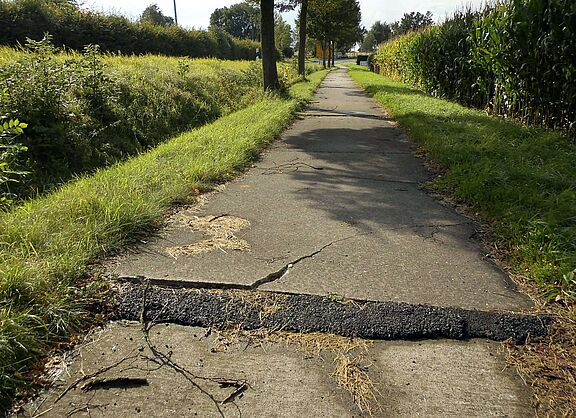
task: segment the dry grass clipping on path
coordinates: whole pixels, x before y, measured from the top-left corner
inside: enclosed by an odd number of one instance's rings
[[[238,217],[228,215],[193,217],[183,216],[179,222],[184,224],[194,231],[199,231],[211,237],[193,244],[166,248],[166,253],[175,258],[182,255],[195,255],[208,252],[215,250],[221,250],[248,251],[250,248],[248,242],[235,236],[234,233],[246,228],[250,226],[250,222],[244,219]]]
[[[235,300],[239,300],[259,310],[259,316],[261,320],[277,312],[283,308],[284,302],[288,299],[288,295],[254,291],[230,290],[225,293]]]
[[[522,345],[517,345],[510,341],[503,342],[507,362],[510,366],[514,367],[527,386],[531,387],[533,391],[532,403],[537,417],[576,417],[576,306],[572,305],[546,301],[542,298],[540,290],[529,278],[522,275],[512,273],[501,255],[497,259],[501,268],[508,272],[521,291],[529,295],[534,304],[534,308],[529,312],[553,316],[554,322],[549,328],[549,334],[544,337],[532,338]]]
[[[217,336],[214,342],[213,350],[224,351],[230,346],[239,344],[242,339],[246,340],[249,345],[261,346],[265,343],[295,345],[308,357],[320,357],[323,352],[328,352],[334,354],[334,371],[332,375],[339,387],[350,394],[353,401],[362,414],[371,415],[380,408],[377,388],[367,372],[368,366],[364,365],[364,354],[373,341],[356,338],[351,338],[330,334],[317,332],[311,333],[296,333],[270,329],[242,330],[239,326],[226,330],[215,330]]]
[[[378,404],[377,391],[370,377],[367,372],[368,367],[362,364],[362,358],[353,358],[348,355],[339,353],[334,360],[335,366],[335,370],[333,375],[340,388],[345,390],[351,394],[353,401],[362,413],[366,413],[371,416],[373,413],[373,407]]]
[[[555,322],[550,328],[549,336],[536,338],[528,341],[523,345],[516,345],[511,342],[504,343],[507,353],[507,360],[510,365],[514,366],[527,385],[531,386],[534,392],[533,403],[537,417],[576,417],[576,312],[573,308],[569,315],[561,314],[557,316]]]

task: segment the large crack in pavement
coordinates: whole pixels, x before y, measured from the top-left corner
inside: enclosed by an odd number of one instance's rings
[[[485,338],[498,341],[510,339],[522,344],[528,337],[545,335],[552,320],[550,316],[471,310],[449,307],[439,307],[402,303],[346,300],[332,296],[326,297],[311,295],[247,291],[216,291],[204,289],[170,289],[144,284],[127,283],[122,286],[115,304],[115,319],[139,321],[143,318],[149,321],[171,323],[190,326],[213,327],[222,329],[237,327],[247,330],[263,328],[305,333],[320,332],[350,337],[391,340],[395,339],[410,340],[444,338],[461,340],[475,338]],[[257,293],[259,303],[251,303]]]
[[[312,258],[319,254],[327,248],[338,243],[354,238],[363,234],[356,234],[351,236],[350,236],[337,240],[328,243],[313,252],[300,257],[286,264],[281,268],[276,271],[269,274],[268,275],[257,280],[251,285],[248,288],[251,290],[257,290],[260,286],[279,280],[285,276],[289,271],[292,268],[297,264],[304,260]]]
[[[329,242],[318,249],[308,254],[299,257],[285,264],[277,270],[266,275],[256,280],[251,284],[228,283],[218,282],[207,282],[184,280],[159,279],[142,276],[119,276],[116,278],[122,282],[127,282],[135,284],[140,284],[147,282],[153,285],[176,288],[208,289],[233,290],[258,290],[261,286],[281,279],[297,264],[304,260],[312,258],[322,252],[329,247],[336,244],[363,235],[367,235],[364,233],[359,233],[347,237]],[[229,215],[220,215],[213,218],[210,222],[215,219]]]

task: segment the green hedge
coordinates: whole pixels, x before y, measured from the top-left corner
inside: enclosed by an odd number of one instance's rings
[[[93,171],[153,147],[177,133],[196,127],[262,100],[268,95],[263,89],[261,65],[255,61],[225,61],[214,59],[193,59],[158,56],[121,56],[101,54],[97,46],[88,46],[83,53],[59,53],[50,42],[50,36],[40,41],[28,41],[25,52],[0,46],[0,124],[18,119],[28,124],[23,134],[15,138],[0,135],[0,170],[5,171],[3,163],[16,170],[29,172],[25,177],[18,176],[18,181],[1,181],[4,177],[0,171],[0,196],[17,200],[48,191],[79,174]],[[296,66],[290,63],[279,63],[279,72],[282,85],[288,86],[299,79]],[[8,158],[3,150],[14,145],[24,145],[26,150]],[[309,72],[319,67],[307,66]]]
[[[80,51],[88,44],[99,44],[103,51],[126,54],[159,54],[172,56],[203,57],[213,57],[221,59],[255,59],[258,43],[236,39],[224,32],[188,30],[173,25],[164,27],[147,24],[137,24],[124,17],[83,10],[65,2],[56,2],[48,0],[20,0],[8,1],[0,0],[0,44],[13,46],[25,42],[26,38],[41,39],[47,31],[52,35],[55,45],[69,48]]]
[[[374,60],[376,71],[401,80],[419,88],[432,95],[457,101],[468,106],[473,106],[502,116],[515,118],[527,123],[568,132],[574,137],[576,132],[576,3],[572,0],[504,0],[481,11],[468,11],[457,13],[442,24],[420,32],[407,34],[381,45]]]
[[[92,171],[152,147],[179,132],[199,126],[260,100],[264,95],[259,65],[255,62],[180,59],[154,56],[136,57],[117,57],[100,55],[97,47],[88,47],[83,54],[57,54],[48,37],[42,40],[28,42],[29,53],[0,48],[0,54],[12,54],[15,58],[0,66],[0,88],[8,93],[0,100],[0,122],[17,118],[29,124],[22,134],[14,140],[28,148],[21,154],[18,169],[29,172],[20,183],[8,182],[0,185],[0,194],[23,197],[46,191],[78,174]]]

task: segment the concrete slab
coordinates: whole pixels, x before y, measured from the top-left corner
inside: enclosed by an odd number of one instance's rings
[[[353,83],[342,69],[329,74],[318,93],[317,99],[304,114],[263,157],[249,173],[213,195],[205,205],[175,214],[165,230],[135,253],[122,258],[108,268],[108,272],[122,276],[145,276],[158,279],[180,280],[198,284],[204,283],[249,286],[303,257],[318,253],[295,264],[262,289],[323,295],[332,292],[351,298],[482,309],[519,310],[532,306],[527,297],[516,292],[505,274],[483,255],[483,249],[474,239],[476,224],[436,200],[419,187],[430,177],[421,161],[413,155],[415,148],[401,131],[388,120],[378,105]],[[196,216],[205,220],[227,214],[229,219],[244,220],[243,228],[220,231],[215,240],[213,228],[190,227]]]
[[[219,417],[364,417],[352,402],[349,394],[338,388],[334,377],[333,353],[325,352],[318,356],[306,354],[294,346],[241,338],[236,341],[217,340],[204,329],[169,325],[157,325],[150,330],[151,342],[177,366],[159,366],[152,359],[156,358],[146,345],[138,323],[115,323],[79,349],[75,358],[64,371],[58,384],[27,406],[27,416],[60,417],[68,416],[119,417],[153,416],[158,417]],[[529,393],[519,378],[506,369],[495,344],[475,340],[467,343],[447,341],[419,342],[380,342],[368,347],[366,351],[351,353],[352,358],[361,354],[360,364],[365,365],[377,391],[378,403],[373,405],[374,417],[405,417],[488,416],[525,417],[531,415]],[[141,380],[139,385],[82,390],[80,385],[56,401],[65,389],[80,377],[117,363],[123,359],[127,360],[99,375],[98,379],[128,378]],[[247,383],[244,391],[231,402],[220,404],[234,392],[236,388],[200,379],[188,379],[190,374],[212,378],[241,380]]]
[[[267,343],[257,347],[242,343],[234,344],[223,351],[212,336],[206,337],[207,330],[173,325],[156,325],[150,332],[151,342],[174,362],[181,370],[166,366],[160,367],[148,358],[154,358],[144,341],[139,323],[115,323],[80,349],[75,359],[60,378],[60,383],[27,407],[30,416],[44,412],[43,417],[87,416],[94,417],[281,417],[295,416],[350,417],[358,415],[354,405],[344,392],[340,391],[331,377],[331,361],[305,355],[293,347]],[[145,379],[146,385],[84,391],[79,388],[70,391],[56,403],[58,396],[72,383],[80,377],[114,364],[124,358],[128,360],[98,376],[98,378],[118,378]],[[234,392],[235,388],[200,379],[190,379],[182,369],[196,375],[212,378],[245,380],[249,386],[233,402],[221,403]]]
[[[534,412],[530,406],[530,392],[513,369],[505,368],[503,359],[498,353],[498,344],[477,340],[465,343],[452,341],[423,341],[418,343],[400,342],[392,342],[378,343],[369,349],[368,358],[373,362],[370,373],[374,380],[378,382],[382,400],[382,416],[393,417],[524,417],[534,416]]]

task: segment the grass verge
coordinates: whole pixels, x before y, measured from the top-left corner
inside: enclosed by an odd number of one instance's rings
[[[259,151],[279,135],[291,121],[304,100],[308,100],[328,71],[321,71],[310,75],[307,81],[293,85],[287,98],[270,96],[255,104],[210,124],[177,137],[142,155],[68,184],[48,196],[32,200],[10,212],[0,214],[0,406],[8,408],[15,392],[26,380],[25,372],[55,342],[64,340],[68,335],[94,319],[88,308],[102,285],[98,281],[84,283],[88,264],[114,251],[155,226],[172,204],[230,178],[243,169],[256,157]]]
[[[539,416],[573,416],[576,412],[576,282],[574,273],[576,266],[576,173],[573,167],[576,160],[576,147],[559,134],[525,126],[450,102],[428,96],[403,84],[370,72],[366,68],[350,65],[350,76],[380,102],[410,135],[437,166],[441,174],[428,186],[432,189],[451,196],[466,206],[491,226],[494,252],[511,267],[512,274],[536,300],[539,309],[555,316],[557,320],[551,329],[549,336],[530,340],[521,347],[507,341],[508,361],[534,390],[534,406]],[[547,303],[552,300],[561,303]]]

